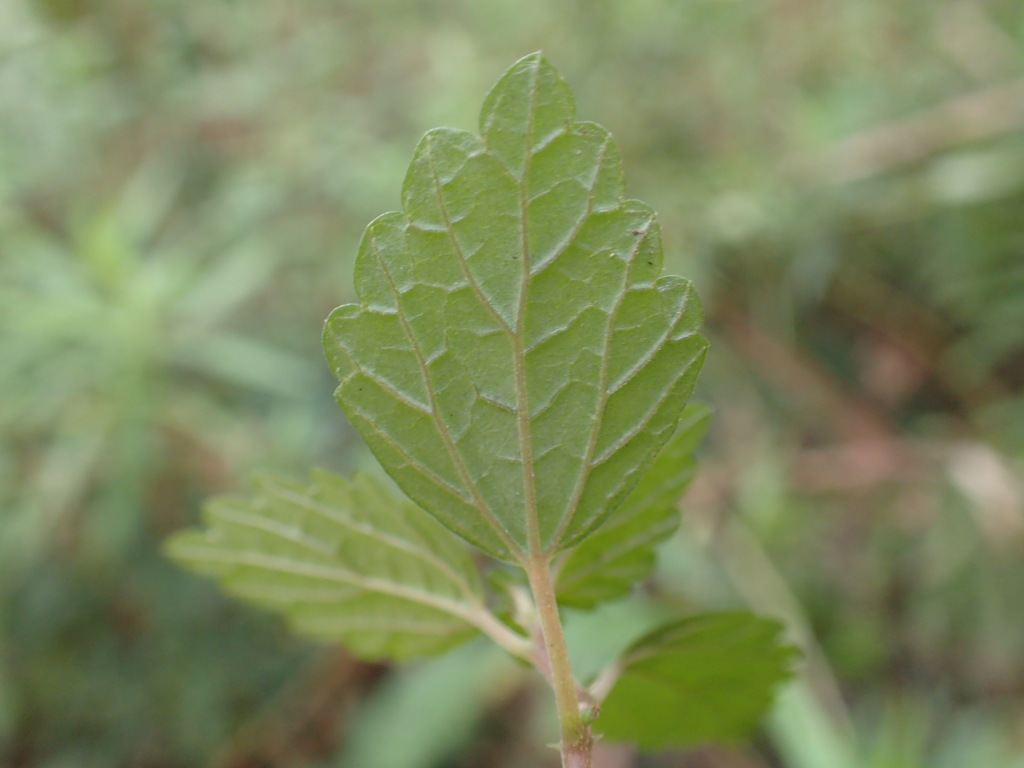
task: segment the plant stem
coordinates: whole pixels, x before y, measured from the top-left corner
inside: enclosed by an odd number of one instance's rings
[[[583,715],[577,685],[572,671],[549,568],[549,560],[538,555],[526,560],[523,566],[527,575],[537,608],[543,644],[543,650],[550,673],[550,682],[555,694],[561,736],[560,749],[563,768],[590,768],[593,742],[590,727]]]

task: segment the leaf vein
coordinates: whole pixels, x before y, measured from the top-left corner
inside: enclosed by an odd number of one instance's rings
[[[272,573],[319,578],[340,584],[346,584],[368,591],[416,602],[443,611],[475,625],[476,607],[431,593],[405,584],[375,577],[369,577],[351,570],[335,566],[320,565],[267,554],[258,551],[222,549],[210,545],[202,548],[183,548],[192,561],[205,561],[213,563],[254,567]]]
[[[585,454],[570,501],[563,513],[552,544],[557,546],[574,516],[593,468],[601,462],[595,462],[594,457],[609,396],[607,389],[611,345],[614,334],[614,322],[627,294],[626,286],[640,245],[638,240],[634,246],[622,275],[622,284],[617,292],[614,304],[607,315],[604,334],[598,383],[598,397],[595,409],[595,414]]]
[[[405,315],[401,300],[395,283],[380,252],[377,241],[373,240],[372,251],[378,262],[399,307],[398,317],[405,333],[412,347],[420,372],[424,379],[431,407],[431,415],[436,428],[445,446],[463,481],[473,498],[473,502],[467,502],[476,507],[511,552],[518,552],[518,547],[500,524],[494,513],[480,494],[479,490],[472,480],[464,459],[452,440],[446,424],[440,415],[431,375],[408,319]],[[388,437],[389,441],[406,456],[405,451],[399,448],[393,439]],[[472,276],[467,273],[467,277],[473,285]],[[431,158],[431,167],[437,177]],[[381,430],[377,429],[378,434],[384,434]]]

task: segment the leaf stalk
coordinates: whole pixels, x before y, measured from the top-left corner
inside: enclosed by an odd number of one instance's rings
[[[481,608],[480,612],[472,618],[472,623],[500,647],[512,656],[528,663],[532,663],[531,652],[531,645],[528,639],[510,629],[485,608]]]
[[[535,601],[540,622],[542,644],[537,650],[543,654],[541,662],[545,664],[550,672],[549,681],[554,691],[560,727],[560,745],[562,768],[591,768],[593,739],[589,723],[583,712],[585,702],[581,701],[580,689],[573,674],[560,618],[550,571],[550,560],[546,557],[536,556],[526,560],[523,564]]]

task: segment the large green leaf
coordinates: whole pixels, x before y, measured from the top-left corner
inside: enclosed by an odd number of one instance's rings
[[[566,553],[557,570],[556,589],[560,603],[581,608],[590,608],[601,602],[626,595],[636,582],[649,576],[655,564],[655,547],[674,532],[680,523],[677,501],[694,476],[696,464],[694,452],[708,425],[709,412],[705,406],[689,405],[684,412],[677,430],[627,499],[599,529]]]
[[[336,308],[325,327],[325,351],[340,384],[336,398],[386,469],[408,495],[453,530],[496,557],[511,560],[551,554],[579,540],[625,499],[675,427],[703,359],[706,342],[698,332],[702,313],[688,280],[661,274],[661,243],[654,212],[643,203],[624,199],[619,154],[608,133],[595,123],[575,123],[572,93],[549,63],[536,53],[514,64],[488,95],[481,114],[481,136],[453,129],[432,130],[419,143],[403,187],[402,210],[376,218],[365,232],[356,262],[356,288],[361,302]]]
[[[634,644],[621,659],[621,675],[602,705],[595,727],[609,739],[631,741],[646,749],[688,746],[696,743],[737,741],[748,736],[771,702],[775,685],[788,677],[796,650],[781,640],[782,627],[778,622],[740,612],[697,615],[659,628]]]
[[[440,652],[474,634],[474,623],[486,614],[480,579],[464,545],[421,510],[393,496],[369,476],[359,475],[350,481],[316,470],[308,487],[269,476],[257,480],[249,497],[217,497],[204,506],[204,529],[178,532],[165,543],[168,554],[182,566],[218,578],[227,591],[241,598],[285,613],[296,632],[320,639],[343,642],[351,651],[366,658],[403,657]]]

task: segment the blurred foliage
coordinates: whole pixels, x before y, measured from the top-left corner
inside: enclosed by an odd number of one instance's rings
[[[1018,0],[668,0],[594,1],[342,0],[3,0],[0,13],[0,766],[350,766],[387,752],[357,733],[424,740],[401,758],[406,766],[549,765],[555,755],[528,751],[547,724],[546,693],[473,656],[471,667],[496,684],[466,690],[463,664],[392,675],[290,638],[275,620],[232,603],[160,559],[157,541],[195,519],[200,497],[240,487],[254,468],[301,472],[312,463],[348,471],[366,459],[330,398],[332,383],[317,347],[326,312],[351,296],[351,261],[363,225],[396,205],[403,171],[419,134],[441,123],[472,128],[477,103],[494,78],[519,56],[542,47],[578,93],[580,117],[608,125],[621,146],[631,192],[659,210],[671,269],[693,277],[708,307],[713,347],[698,396],[716,407],[711,442],[685,506],[684,529],[663,551],[663,574],[631,610],[614,609],[616,643],[640,635],[664,603],[720,608],[745,602],[784,618],[807,652],[803,672],[755,747],[643,758],[608,748],[608,766],[1024,766],[1024,521],[1024,9]],[[460,725],[442,740],[435,728],[410,728],[430,689]],[[593,632],[576,632],[580,657],[602,653]]]

